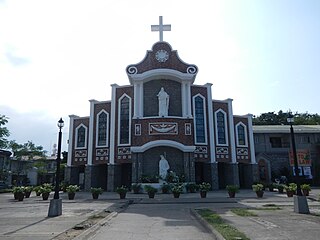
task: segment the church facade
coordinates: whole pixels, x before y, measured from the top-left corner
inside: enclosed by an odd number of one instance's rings
[[[125,69],[129,80],[129,85],[122,86],[111,84],[111,101],[90,100],[90,116],[84,117],[70,115],[68,159],[65,178],[71,184],[80,184],[86,189],[93,187],[102,187],[108,191],[113,191],[117,186],[128,185],[141,181],[142,176],[150,176],[159,175],[159,163],[161,154],[169,163],[169,170],[184,176],[186,182],[210,182],[213,189],[223,188],[228,184],[235,184],[248,188],[258,178],[254,148],[252,124],[252,115],[237,116],[233,114],[232,99],[220,100],[213,100],[211,89],[212,84],[198,85],[194,84],[198,70],[196,65],[186,63],[179,58],[177,51],[173,50],[171,46],[160,38],[147,53],[144,59],[139,63],[130,65]]]

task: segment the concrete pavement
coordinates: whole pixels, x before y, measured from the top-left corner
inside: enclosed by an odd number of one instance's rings
[[[75,200],[67,200],[66,193],[60,194],[63,201],[63,215],[55,218],[47,218],[49,203],[34,195],[22,202],[15,201],[12,194],[0,194],[0,239],[71,239],[75,236],[79,239],[97,239],[101,236],[116,236],[121,239],[157,239],[163,232],[167,239],[182,239],[183,234],[190,238],[183,239],[210,239],[208,233],[189,213],[189,209],[200,208],[209,208],[219,213],[223,218],[243,232],[251,239],[319,239],[320,233],[319,225],[320,219],[316,214],[320,214],[320,203],[311,199],[318,199],[320,189],[313,189],[308,200],[310,211],[315,215],[293,214],[293,199],[281,194],[266,191],[263,199],[257,199],[253,190],[242,190],[237,194],[235,199],[228,198],[226,191],[219,191],[209,192],[207,199],[200,199],[199,193],[191,194],[182,194],[179,199],[174,199],[171,194],[157,194],[155,199],[148,199],[147,194],[128,194],[126,200],[119,200],[117,193],[103,193],[97,201],[92,200],[91,194],[80,192],[76,194]],[[62,233],[69,232],[76,225],[106,209],[110,212],[119,212],[119,214],[112,214],[103,219],[97,219],[101,221],[96,226],[80,232],[74,236]],[[236,208],[260,208],[267,204],[274,204],[283,208],[279,210],[253,210],[259,217],[240,217],[232,213],[229,209]],[[146,222],[140,226],[138,222]],[[128,208],[124,207],[130,201]]]

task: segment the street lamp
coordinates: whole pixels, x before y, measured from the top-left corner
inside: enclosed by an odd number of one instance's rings
[[[56,175],[55,190],[54,199],[59,199],[60,180],[60,171],[61,153],[61,147],[62,133],[62,129],[64,125],[64,122],[61,117],[57,125],[59,129],[58,142],[57,163],[56,161],[56,165],[57,165],[56,171]]]
[[[57,159],[56,166],[57,164],[56,173],[55,190],[54,197],[55,198],[51,199],[48,213],[48,217],[53,217],[57,216],[62,215],[62,199],[59,199],[59,192],[60,186],[59,188],[60,182],[60,171],[61,151],[61,147],[62,133],[62,129],[64,125],[64,122],[61,117],[57,125],[59,129],[58,140],[58,146]]]
[[[291,143],[292,150],[294,162],[294,166],[295,178],[297,186],[297,196],[294,196],[294,211],[298,213],[309,213],[309,209],[306,197],[302,194],[301,187],[299,172],[297,156],[295,140],[293,125],[294,121],[294,117],[290,111],[288,114],[287,121],[290,125]]]

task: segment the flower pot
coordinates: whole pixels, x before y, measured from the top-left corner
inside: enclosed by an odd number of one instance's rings
[[[175,198],[179,198],[180,196],[180,192],[173,192],[174,199]]]
[[[14,199],[17,200],[18,200],[18,193],[15,192],[14,195]]]
[[[155,196],[155,192],[148,192],[149,199],[150,198],[154,198]]]
[[[28,198],[30,197],[31,193],[31,191],[27,191],[26,193],[25,191],[25,197]]]
[[[258,198],[262,198],[264,193],[264,191],[256,191],[256,194]]]
[[[50,193],[42,193],[42,196],[43,200],[48,200]]]
[[[120,199],[125,199],[126,197],[126,193],[119,193]]]
[[[293,197],[294,193],[294,191],[288,191],[290,190],[286,191],[287,197]]]
[[[98,199],[99,197],[99,193],[92,193],[93,200],[94,199]]]
[[[302,189],[303,195],[305,196],[309,196],[309,190],[305,189]]]
[[[36,191],[36,196],[40,196],[41,194],[41,192],[39,190],[37,193]]]
[[[206,198],[207,194],[207,191],[200,191],[200,194],[201,198]]]
[[[25,196],[23,192],[19,193],[21,192],[17,193],[17,200],[19,201],[23,201],[24,197]]]
[[[70,200],[74,200],[75,196],[75,193],[68,193],[68,199]]]
[[[229,197],[231,198],[235,198],[235,194],[237,193],[234,192],[228,192]]]

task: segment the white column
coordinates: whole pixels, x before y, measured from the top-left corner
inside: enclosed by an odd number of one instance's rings
[[[142,118],[144,114],[143,109],[144,109],[143,98],[143,83],[141,83],[137,86],[140,86],[138,87],[139,91],[139,117]]]
[[[188,83],[186,85],[186,91],[187,105],[186,107],[187,117],[192,117],[191,104],[191,85],[192,84]]]
[[[250,154],[251,160],[251,164],[256,164],[257,162],[256,163],[255,152],[254,143],[253,128],[252,121],[253,115],[251,114],[246,115],[248,116],[248,126],[249,140]]]
[[[116,94],[116,88],[119,86],[116,84],[112,84],[111,87],[112,87],[111,104],[111,113],[110,120],[111,118],[110,125],[110,137],[109,158],[109,162],[110,164],[114,164],[115,150],[115,130],[116,112],[116,101],[117,103]]]
[[[228,112],[229,124],[230,140],[229,145],[230,143],[231,151],[231,157],[232,163],[236,163],[236,150],[235,143],[236,145],[235,138],[234,120],[233,118],[232,99],[227,99],[228,103]]]
[[[183,81],[181,84],[181,95],[182,111],[182,117],[186,117],[187,116],[186,111],[186,93],[185,89],[186,91],[185,85],[186,85]]]
[[[133,118],[135,118],[139,117],[139,103],[140,99],[138,99],[139,94],[138,93],[138,87],[136,83],[134,83],[134,111]]]
[[[209,123],[208,124],[209,130],[209,134],[210,150],[210,161],[211,163],[215,163],[216,162],[215,145],[214,127],[213,110],[212,97],[212,93],[211,88],[212,84],[208,83],[205,85],[207,88],[207,93],[208,109],[207,114],[208,112],[208,119]]]
[[[87,163],[88,165],[92,165],[93,159],[92,161],[93,153],[93,146],[94,124],[94,105],[97,101],[93,99],[88,101],[90,102],[90,110],[89,125],[88,142],[88,159]]]
[[[73,149],[74,143],[73,144],[74,127],[74,118],[79,117],[75,115],[69,115],[70,120],[69,125],[69,131],[68,148],[68,153],[67,166],[69,166],[69,168],[72,164]]]

